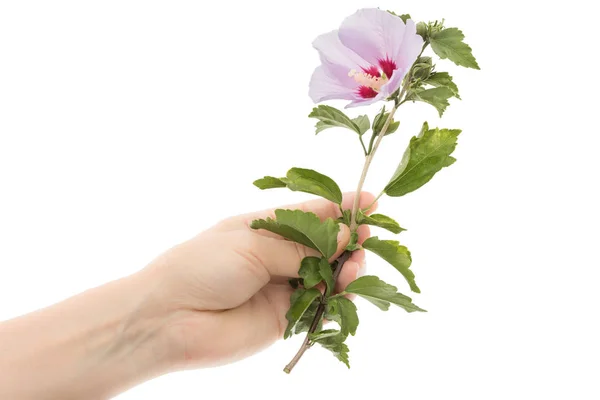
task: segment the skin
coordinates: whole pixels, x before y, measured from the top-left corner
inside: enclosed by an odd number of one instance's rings
[[[154,377],[178,370],[209,367],[233,362],[249,356],[267,347],[282,337],[287,323],[285,316],[292,290],[287,283],[288,277],[296,277],[300,262],[306,256],[317,255],[315,251],[277,236],[269,232],[252,230],[248,225],[253,219],[273,216],[273,209],[232,217],[167,251],[138,273],[85,292],[58,304],[0,324],[0,399],[106,399]],[[340,217],[338,206],[325,200],[315,200],[306,203],[282,207],[314,212],[322,219]],[[357,277],[364,262],[364,251],[356,251],[345,265],[337,283],[337,290],[341,291]],[[341,224],[337,251],[331,261],[340,255],[350,239],[349,228]],[[374,195],[362,192],[359,206],[363,208],[373,203]],[[344,196],[343,209],[349,209],[355,200],[352,193]],[[360,242],[369,236],[368,227],[362,226],[358,229]]]

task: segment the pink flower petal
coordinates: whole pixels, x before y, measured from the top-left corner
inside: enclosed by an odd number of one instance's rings
[[[342,44],[338,35],[338,31],[336,30],[319,36],[313,41],[313,46],[319,53],[321,57],[332,63],[346,68],[346,75],[351,69],[369,68],[371,65],[358,55],[347,47]]]
[[[407,72],[407,70],[403,69],[397,69],[394,73],[389,81],[381,87],[381,92],[385,98],[391,96],[401,85],[403,79]]]
[[[366,106],[375,103],[384,99],[383,95],[380,93],[375,97],[367,99],[356,99],[344,107],[346,108],[351,108],[361,106]]]
[[[345,66],[332,63],[324,57],[321,57],[321,62],[326,74],[331,78],[337,81],[341,85],[347,88],[351,91],[355,91],[359,84],[355,80],[355,79],[349,76],[350,69]]]
[[[403,69],[407,72],[421,52],[423,45],[423,39],[420,35],[416,34],[416,24],[411,20],[407,20],[404,37],[400,48],[394,59],[396,61],[398,68]]]
[[[400,52],[405,30],[405,24],[400,18],[385,11],[372,8],[374,9],[363,9],[348,17],[343,21],[339,30],[339,39],[344,45],[359,55],[372,65],[379,65],[379,60],[389,58],[393,60]]]
[[[318,103],[323,101],[335,99],[350,100],[354,100],[359,97],[355,93],[354,88],[349,88],[343,85],[337,80],[329,75],[324,67],[322,66],[316,68],[311,78],[309,86],[309,95],[313,102]]]

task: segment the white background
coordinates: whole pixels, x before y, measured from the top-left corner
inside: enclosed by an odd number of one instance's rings
[[[434,109],[422,104],[403,106],[397,117],[403,122],[398,133],[385,140],[365,187],[378,192],[397,165],[407,141],[426,119],[434,126],[464,129],[456,153],[458,161],[421,190],[400,199],[382,199],[379,210],[396,217],[407,230],[400,238],[413,252],[413,267],[423,293],[413,297],[430,313],[409,315],[395,308],[386,314],[359,300],[361,323],[357,336],[350,339],[352,370],[348,370],[322,349],[311,350],[289,377],[280,371],[298,347],[300,338],[280,343],[248,360],[220,368],[167,375],[131,390],[118,399],[178,399],[259,397],[269,399],[378,397],[412,399],[600,399],[598,232],[598,151],[599,139],[596,19],[591,2],[504,1],[492,2],[347,0],[343,2],[153,1],[54,2],[1,1],[0,9],[0,320],[8,319],[61,300],[86,289],[139,270],[157,254],[230,215],[307,199],[308,195],[283,191],[259,192],[250,182],[264,175],[283,175],[290,166],[311,167],[337,179],[345,191],[354,189],[362,163],[359,143],[350,132],[332,130],[315,137],[308,115],[312,105],[307,95],[307,81],[319,60],[310,43],[318,34],[337,28],[342,19],[359,8],[377,6],[411,14],[418,20],[446,18],[446,25],[462,28],[483,70],[465,70],[443,60],[437,69],[450,71],[458,82],[463,100],[454,102],[440,122]],[[408,291],[399,275],[377,258],[370,257],[368,270]]]

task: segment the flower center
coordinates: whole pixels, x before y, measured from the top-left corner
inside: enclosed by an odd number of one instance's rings
[[[381,87],[387,82],[387,77],[383,76],[377,70],[375,66],[363,72],[358,72],[353,68],[348,74],[348,76],[353,78],[361,87],[369,88],[375,91],[379,91]]]

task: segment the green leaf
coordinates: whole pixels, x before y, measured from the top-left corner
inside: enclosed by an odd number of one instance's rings
[[[313,257],[309,256],[304,258],[301,262],[299,273],[300,277],[303,278],[304,286],[307,290],[315,286],[323,280],[319,271],[319,264],[321,259],[317,257]]]
[[[389,309],[390,303],[394,304],[404,309],[409,313],[417,311],[425,312],[426,311],[412,303],[412,299],[409,297],[397,292],[397,287],[386,283],[375,276],[364,276],[357,279],[348,285],[345,290],[346,293],[354,293],[364,298],[374,304],[381,309],[385,311]]]
[[[362,135],[368,131],[370,127],[370,121],[368,116],[366,115],[362,115],[353,119],[352,120],[356,125],[359,129],[359,134]]]
[[[267,176],[254,182],[254,185],[262,189],[281,188],[287,186],[290,190],[303,192],[317,195],[341,205],[342,197],[342,193],[337,183],[327,176],[311,169],[295,168],[291,168],[287,173],[287,178],[278,178]]]
[[[319,120],[316,125],[316,134],[317,134],[326,129],[337,127],[341,127],[349,129],[361,135],[361,131],[358,125],[341,111],[333,107],[325,105],[320,105],[317,107],[313,108],[312,112],[309,114],[309,118],[315,118]]]
[[[343,335],[341,332],[336,335],[333,335],[318,339],[313,340],[322,346],[326,349],[332,352],[335,357],[342,362],[350,369],[349,360],[349,355],[348,357],[349,350],[347,346],[344,342],[347,336]]]
[[[335,125],[331,125],[327,123],[322,121],[318,121],[315,126],[315,128],[316,134],[317,134],[326,129],[330,128],[335,127]]]
[[[321,300],[317,297],[302,316],[295,326],[294,333],[299,334],[303,332],[307,332],[309,331],[315,317],[318,308]],[[317,330],[322,330],[323,324],[322,318],[317,325]]]
[[[328,303],[325,309],[325,318],[329,320],[337,322],[340,326],[343,335],[349,335],[347,334],[355,335],[359,322],[356,307],[354,303],[345,297],[333,297],[328,299]]]
[[[385,105],[380,112],[376,116],[373,121],[372,127],[373,131],[373,135],[376,136],[380,133],[384,126],[388,118],[390,113],[385,111]],[[389,125],[387,130],[384,136],[394,133],[399,127],[401,121],[393,121]]]
[[[282,180],[281,179],[269,176],[265,176],[264,178],[256,180],[252,183],[257,187],[262,190],[274,188],[279,188],[286,187],[286,183]]]
[[[343,210],[342,215],[339,219],[338,217],[338,221],[345,224],[345,225],[350,226],[351,222],[351,216],[352,210],[350,209],[345,209],[347,210]]]
[[[457,138],[461,131],[459,130],[440,129],[436,128],[430,130],[427,123],[424,123],[422,130],[418,136],[412,138],[399,166],[388,184],[384,190],[387,195],[394,197],[402,196],[419,188],[429,181],[439,171],[443,168],[452,165],[456,160],[454,157],[450,156],[456,147]]]
[[[358,233],[356,232],[352,232],[351,235],[350,240],[348,244],[345,249],[347,251],[353,251],[358,250],[362,247],[358,244]]]
[[[429,39],[432,49],[440,58],[445,59],[447,58],[457,65],[469,68],[480,69],[475,58],[472,54],[472,50],[467,44],[463,42],[464,34],[458,28],[447,28],[437,32],[432,33]]]
[[[320,276],[325,282],[327,286],[326,295],[329,296],[334,289],[335,284],[331,267],[327,259],[322,258],[319,263],[319,270]]]
[[[357,225],[366,225],[377,226],[397,234],[406,230],[399,225],[396,221],[389,217],[382,214],[377,214],[367,215],[360,209],[357,214]],[[358,236],[357,234],[355,238],[351,233],[351,239],[348,246],[347,245],[346,250],[353,251],[362,248],[357,244]],[[351,210],[344,210],[341,217],[337,220],[340,222],[350,226]]]
[[[331,258],[337,250],[337,235],[340,229],[338,223],[329,218],[322,222],[315,213],[305,212],[298,210],[285,210],[279,209],[275,211],[276,219],[271,218],[255,220],[249,226],[254,229],[264,229],[280,235],[285,238],[314,249],[318,251],[327,259]]]
[[[342,193],[337,183],[327,176],[311,169],[291,168],[287,173],[287,179],[283,181],[287,184],[289,189],[317,195],[341,205],[342,199]]]
[[[420,293],[420,290],[416,284],[414,273],[409,269],[411,265],[412,261],[410,253],[405,246],[400,245],[398,241],[390,240],[381,240],[377,237],[370,237],[361,245],[366,249],[378,255],[397,269],[404,277],[408,283],[412,291]]]
[[[407,20],[411,19],[411,18],[410,14],[401,14],[403,15],[399,15],[399,18],[401,18],[405,24],[407,21]]]
[[[337,249],[337,236],[339,232],[339,226],[333,219],[328,218],[322,222],[316,214],[309,212],[304,212],[300,210],[275,210],[277,222],[283,225],[291,227],[302,233],[314,244],[313,248],[321,252],[324,257],[328,259],[334,255]]]
[[[312,325],[318,309],[320,304],[320,296],[313,301],[305,312],[295,325],[294,332],[295,334],[299,334],[303,332],[308,332]],[[323,324],[323,319],[321,318],[317,325],[317,330],[322,330]],[[294,294],[292,294],[290,304],[293,304],[294,300]],[[298,289],[301,290],[306,290],[304,289]]]
[[[315,300],[322,295],[316,288],[307,290],[303,289],[297,289],[292,295],[290,299],[290,308],[286,314],[286,318],[288,321],[288,325],[284,334],[284,338],[286,339],[290,337],[296,324]]]
[[[454,96],[454,92],[450,89],[446,87],[438,87],[434,88],[426,89],[418,88],[414,89],[407,95],[406,99],[413,101],[421,101],[429,104],[436,108],[438,112],[440,117],[441,117],[446,109],[449,105],[448,99]]]
[[[398,234],[405,230],[393,219],[385,215],[381,214],[374,214],[369,216],[365,215],[362,211],[359,211],[357,219],[358,219],[357,223],[360,225],[366,225],[377,226],[387,230],[393,233]]]
[[[309,334],[309,338],[314,341],[322,340],[326,338],[340,334],[340,331],[335,329],[327,329],[329,330],[325,330],[317,331],[311,334]]]
[[[304,286],[307,289],[314,287],[322,281],[326,281],[327,289],[326,295],[329,296],[334,287],[335,283],[333,277],[331,266],[326,258],[313,257],[309,256],[304,258],[301,262],[301,266],[299,270],[299,275],[303,278]]]
[[[458,88],[454,82],[451,76],[446,72],[434,72],[422,83],[436,87],[445,87],[449,89],[453,92],[454,97],[460,99]]]
[[[388,10],[387,9],[388,13],[389,13],[402,19],[402,20],[405,24],[407,20],[411,19],[411,18],[410,14],[405,14],[399,15],[392,11]]]

